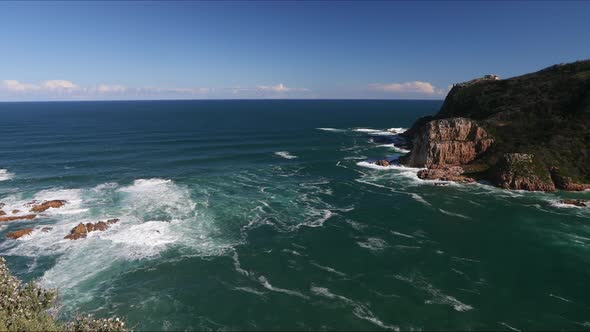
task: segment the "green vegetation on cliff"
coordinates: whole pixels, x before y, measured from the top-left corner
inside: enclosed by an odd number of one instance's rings
[[[117,318],[113,319],[97,319],[87,316],[78,316],[72,322],[62,323],[55,318],[56,312],[55,305],[57,294],[56,290],[45,290],[33,282],[24,284],[10,272],[3,257],[0,257],[0,331],[105,331],[126,331],[123,322]]]
[[[570,190],[582,190],[590,186],[590,114],[590,59],[567,64],[555,65],[537,72],[502,80],[490,79],[478,79],[456,85],[451,89],[438,113],[433,117],[422,118],[407,132],[407,136],[417,142],[416,138],[429,134],[424,132],[425,124],[436,120],[466,118],[476,121],[494,140],[494,144],[477,155],[475,159],[463,166],[467,173],[473,168],[484,178],[492,179],[507,178],[505,173],[520,174],[538,182],[529,188],[556,188]],[[526,154],[532,156],[535,165],[528,166],[526,172],[507,170],[506,157],[512,154]],[[506,187],[506,183],[494,182],[498,185]],[[513,189],[524,189],[520,187],[509,185]],[[522,183],[521,179],[516,179],[516,183]]]
[[[534,155],[536,160],[546,168],[558,167],[561,173],[578,182],[590,183],[590,60],[560,65],[555,65],[537,72],[517,77],[501,80],[483,80],[470,84],[458,84],[450,91],[441,109],[435,118],[468,117],[480,121],[480,124],[494,136],[496,143],[485,157],[486,164],[495,165],[505,153],[526,153]]]

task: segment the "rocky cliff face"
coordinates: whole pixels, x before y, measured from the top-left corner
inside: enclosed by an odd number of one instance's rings
[[[415,135],[413,141],[413,147],[410,154],[405,158],[404,163],[409,166],[416,167],[427,167],[451,165],[462,165],[471,162],[483,153],[493,144],[493,140],[489,135],[486,130],[479,126],[475,121],[465,118],[451,118],[431,121],[422,126]]]
[[[400,160],[407,166],[441,169],[450,165],[462,167],[466,176],[485,179],[503,188],[514,189],[553,191],[557,189],[570,190],[581,190],[590,189],[590,60],[553,66],[538,72],[503,80],[492,80],[480,79],[456,85],[451,89],[440,111],[434,116],[419,119],[406,135],[412,142],[413,148],[410,154]]]

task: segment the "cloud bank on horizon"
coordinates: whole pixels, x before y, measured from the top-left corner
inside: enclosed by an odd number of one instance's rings
[[[259,85],[252,87],[239,86],[235,87],[198,87],[194,88],[180,87],[132,87],[116,84],[99,84],[91,86],[82,86],[64,79],[48,80],[36,83],[22,82],[18,80],[9,79],[0,81],[0,101],[70,100],[126,100],[149,99],[281,99],[285,98],[302,99],[308,98],[310,99],[319,98],[313,90],[307,88],[289,87],[282,83],[274,85]],[[354,91],[360,94],[372,96],[372,98],[408,98],[437,99],[444,98],[448,90],[441,89],[428,82],[420,81],[393,83],[377,83],[369,84],[363,87],[354,87],[347,90]]]
[[[443,99],[452,84],[492,74],[507,78],[538,70],[556,64],[586,59],[590,54],[590,43],[584,43],[590,30],[590,1],[542,1],[460,2],[340,1],[0,1],[0,87],[0,101],[177,99],[253,99],[280,98],[299,99]]]

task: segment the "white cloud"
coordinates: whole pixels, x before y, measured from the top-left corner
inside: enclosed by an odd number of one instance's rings
[[[20,82],[16,80],[6,80],[2,81],[2,88],[9,91],[16,91],[20,92],[30,90],[36,89],[37,87],[33,85],[29,84],[25,84]]]
[[[435,86],[428,82],[420,81],[412,81],[414,82],[396,83],[390,83],[384,84],[378,83],[369,85],[370,89],[385,92],[405,94],[413,94],[436,95],[442,95],[444,91],[435,87]]]
[[[52,90],[73,90],[78,89],[78,86],[69,81],[65,80],[47,80],[49,81],[42,82],[40,86],[41,89]]]
[[[97,91],[100,93],[123,93],[127,91],[127,87],[120,85],[110,85],[102,84],[97,87]]]
[[[23,83],[16,80],[5,80],[0,82],[0,100],[93,100],[116,99],[180,99],[203,98],[269,98],[300,97],[309,89],[288,87],[282,83],[275,85],[262,85],[251,87],[213,88],[199,87],[195,88],[173,87],[156,87],[152,86],[132,87],[116,84],[100,84],[92,86],[80,86],[68,80],[48,80],[33,84]]]
[[[256,90],[263,91],[267,91],[279,93],[292,92],[296,91],[300,92],[305,91],[309,91],[308,89],[302,88],[289,88],[282,83],[279,84],[274,86],[257,86]]]

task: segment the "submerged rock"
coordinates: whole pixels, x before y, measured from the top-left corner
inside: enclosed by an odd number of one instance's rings
[[[0,216],[7,215],[5,214],[7,213],[2,210],[0,210]]]
[[[470,183],[475,181],[473,178],[462,175],[464,171],[462,167],[458,166],[447,166],[438,168],[426,169],[419,171],[417,175],[420,179],[431,180],[452,181],[457,182]]]
[[[58,208],[68,203],[64,200],[51,200],[49,201],[44,201],[43,203],[39,204],[35,204],[35,201],[31,202],[33,203],[32,209],[31,207],[31,212],[43,212],[50,208]]]
[[[28,215],[16,216],[12,216],[0,217],[0,222],[6,222],[20,220],[30,220],[35,218],[37,216],[34,214],[30,214]]]
[[[28,235],[33,231],[33,228],[27,228],[19,230],[13,232],[9,232],[6,236],[7,238],[16,239],[17,239],[23,236]]]
[[[559,203],[563,204],[572,205],[580,207],[584,207],[589,206],[590,202],[585,200],[577,199],[563,199],[565,200],[560,200]]]
[[[21,212],[21,211],[17,209],[13,209],[15,210],[12,210],[12,214],[17,214]]]

